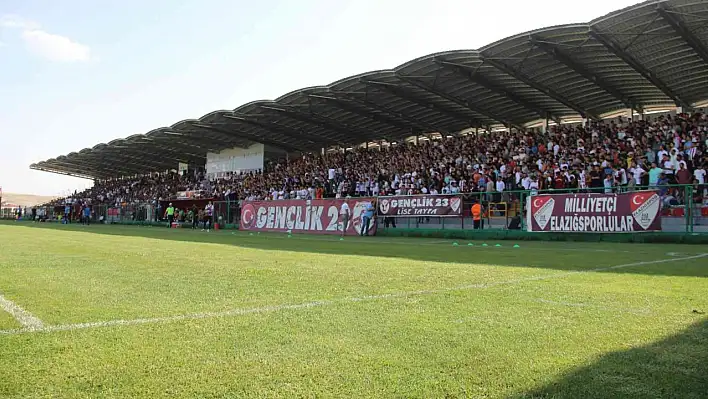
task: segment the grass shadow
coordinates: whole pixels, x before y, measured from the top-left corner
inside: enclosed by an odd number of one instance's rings
[[[156,227],[112,225],[92,225],[88,227],[75,224],[63,225],[52,223],[10,222],[0,222],[0,226],[11,226],[45,230],[66,231],[113,236],[140,237],[151,239],[217,244],[264,250],[276,250],[322,254],[366,256],[390,258],[404,258],[418,261],[531,267],[569,271],[606,267],[614,265],[667,258],[667,251],[681,251],[681,246],[658,244],[577,243],[577,248],[570,248],[573,243],[557,242],[521,243],[521,248],[513,248],[511,243],[503,241],[498,249],[492,241],[487,248],[481,247],[482,242],[475,242],[473,249],[467,246],[468,242],[460,240],[457,248],[452,246],[453,240],[445,240],[420,238],[360,237],[347,237],[341,242],[337,236],[310,235],[300,234],[289,237],[284,233],[249,233],[224,230],[207,234],[189,229],[171,229]],[[615,269],[606,272],[680,276],[708,277],[708,257],[684,262],[673,262],[639,267]],[[684,253],[676,253],[681,257],[698,252],[696,246],[683,246]]]
[[[695,324],[678,334],[652,344],[637,348],[607,354],[591,365],[574,370],[556,381],[540,388],[514,396],[509,399],[554,398],[558,399],[627,398],[674,398],[689,399],[708,398],[708,319]]]

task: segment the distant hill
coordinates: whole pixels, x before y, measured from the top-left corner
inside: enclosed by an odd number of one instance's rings
[[[55,196],[44,196],[24,194],[6,193],[2,193],[2,204],[12,204],[22,206],[32,206],[42,204],[50,201],[58,197]]]

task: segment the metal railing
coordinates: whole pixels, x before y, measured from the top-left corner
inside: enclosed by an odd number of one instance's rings
[[[671,193],[673,198],[672,205],[662,205],[661,216],[662,232],[704,233],[708,235],[708,185],[664,185],[660,186],[639,186],[627,187],[623,186],[607,189],[603,187],[597,188],[546,190],[513,190],[501,192],[478,192],[461,194],[463,201],[463,212],[461,217],[416,217],[378,218],[378,229],[400,228],[411,229],[455,229],[470,230],[474,228],[470,210],[473,202],[478,201],[485,209],[482,226],[484,230],[506,230],[515,217],[520,217],[518,229],[525,229],[525,209],[526,199],[530,196],[544,194],[605,193],[631,192],[645,190],[658,190],[662,196],[662,203],[667,193]]]
[[[604,188],[548,190],[513,190],[501,192],[479,192],[458,194],[463,198],[463,208],[462,215],[458,217],[429,217],[425,216],[407,217],[377,217],[376,222],[379,229],[416,229],[473,230],[473,221],[470,210],[472,203],[476,201],[482,204],[485,210],[483,217],[483,230],[508,230],[514,218],[520,218],[518,229],[525,229],[525,211],[526,197],[541,194],[560,194],[596,192],[605,193],[609,190]],[[667,193],[671,194],[674,200],[669,204],[663,204],[661,212],[661,224],[663,232],[702,233],[708,234],[708,185],[664,185],[649,187],[613,187],[611,192],[627,192],[651,189],[660,191],[663,203]],[[153,204],[123,204],[118,206],[100,205],[92,205],[91,223],[142,224],[165,223],[166,219],[162,208]],[[75,223],[80,221],[80,208],[73,205],[70,219],[66,220],[64,206],[45,206],[23,209],[22,219]],[[241,201],[213,201],[214,208],[213,223],[219,223],[222,228],[238,228]],[[179,201],[173,200],[176,209],[175,221],[182,223],[191,223],[193,207],[180,208]],[[6,219],[17,219],[16,209],[3,208],[0,217]]]

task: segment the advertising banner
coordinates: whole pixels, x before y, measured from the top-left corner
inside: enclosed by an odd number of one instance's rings
[[[201,189],[196,191],[178,191],[175,198],[181,200],[198,199],[202,197],[202,193]]]
[[[112,223],[119,222],[120,220],[120,213],[121,213],[119,208],[108,208],[107,210],[106,219],[106,223]]]
[[[351,217],[346,230],[346,235],[359,235],[362,228],[362,216],[368,205],[374,203],[374,199],[360,198],[358,199],[305,200],[253,201],[244,202],[241,209],[240,229],[247,231],[280,232],[292,231],[294,233],[321,234],[341,234],[342,227],[339,216],[342,203],[346,202],[350,209]],[[375,224],[372,219],[368,235],[375,235]]]
[[[462,200],[460,196],[442,195],[417,195],[415,196],[401,196],[379,197],[378,202],[378,213],[381,216],[396,217],[427,216],[460,217],[462,214]]]
[[[257,143],[247,148],[239,148],[237,147],[223,150],[218,153],[207,152],[207,158],[205,166],[208,175],[219,175],[228,172],[233,172],[262,170],[264,165],[264,159],[265,145]]]
[[[527,230],[534,232],[574,232],[611,233],[657,231],[661,231],[661,222],[660,211],[661,199],[656,191],[641,191],[630,193],[604,194],[593,193],[589,194],[556,194],[531,196],[527,198]]]

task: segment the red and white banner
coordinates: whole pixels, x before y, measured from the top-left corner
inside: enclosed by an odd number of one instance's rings
[[[416,195],[414,196],[401,196],[379,197],[378,204],[379,202],[378,211],[381,216],[401,217],[420,216],[450,216],[459,217],[462,213],[462,200],[460,196],[442,195]]]
[[[202,197],[203,192],[200,190],[196,191],[178,191],[176,197],[176,199],[183,200],[198,199]]]
[[[374,203],[374,199],[360,198],[358,199],[309,200],[248,201],[243,203],[241,211],[240,229],[248,231],[279,232],[291,231],[295,233],[320,234],[341,234],[342,228],[340,221],[340,209],[344,201],[348,204],[351,216],[346,231],[346,235],[359,235],[362,228],[362,217],[368,205]],[[374,219],[370,224],[369,235],[374,235],[376,229]]]
[[[661,219],[660,215],[661,199],[656,191],[641,191],[632,193],[602,194],[595,193],[581,194],[569,194],[539,195],[527,197],[527,230],[534,232],[589,232],[610,233],[656,231],[661,231]]]

